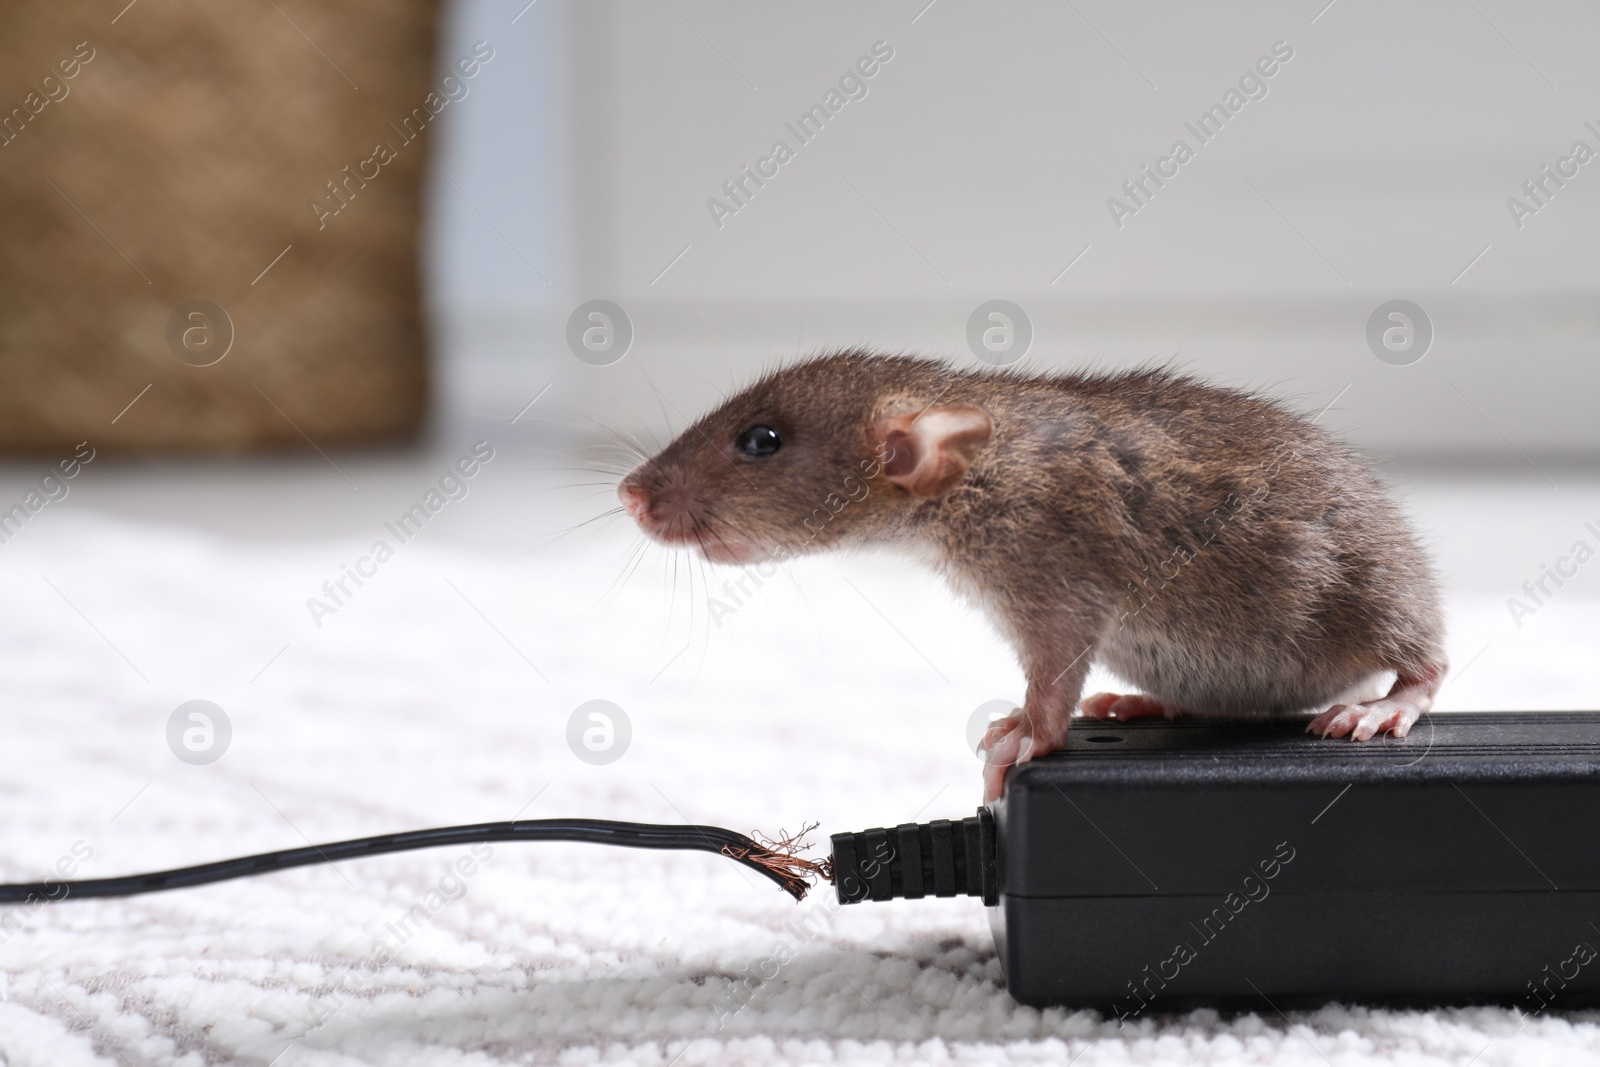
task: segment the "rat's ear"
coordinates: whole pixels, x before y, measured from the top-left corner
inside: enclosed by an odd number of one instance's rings
[[[883,477],[918,497],[930,499],[945,496],[965,476],[978,450],[993,437],[993,420],[982,408],[967,403],[928,407],[921,412],[886,416],[874,423],[874,434],[881,446]]]

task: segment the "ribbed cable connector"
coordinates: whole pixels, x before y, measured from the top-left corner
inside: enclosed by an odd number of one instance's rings
[[[943,820],[831,835],[835,887],[841,904],[902,898],[978,896],[990,907],[998,903],[995,821],[988,808],[979,808],[976,815],[957,822]]]

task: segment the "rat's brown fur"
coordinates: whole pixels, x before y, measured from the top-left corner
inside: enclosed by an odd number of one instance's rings
[[[1401,734],[1426,708],[1445,669],[1437,588],[1427,558],[1387,490],[1354,451],[1302,418],[1267,400],[1157,368],[1109,374],[1030,375],[1014,371],[959,371],[927,359],[845,352],[774,370],[709,413],[623,481],[643,525],[662,541],[697,544],[713,561],[742,562],[848,546],[888,545],[912,549],[987,613],[1015,645],[1028,679],[1026,707],[990,733],[990,744],[1021,760],[1061,745],[1090,664],[1098,661],[1145,690],[1155,711],[1235,717],[1284,715],[1319,708],[1386,670],[1400,677],[1390,701],[1336,708],[1318,721],[1321,731],[1362,737],[1386,726]],[[908,488],[893,426],[916,433],[946,411],[993,422],[986,441],[947,457],[961,477],[929,499]],[[762,422],[779,429],[783,446],[769,458],[751,459],[732,449],[739,431]]]

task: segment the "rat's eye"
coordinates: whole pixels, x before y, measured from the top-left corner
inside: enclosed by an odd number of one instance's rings
[[[772,455],[781,447],[782,439],[778,431],[769,425],[760,424],[750,427],[740,433],[735,442],[736,449],[745,455],[754,458],[765,458]]]

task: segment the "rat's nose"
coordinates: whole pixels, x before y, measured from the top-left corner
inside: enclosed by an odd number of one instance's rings
[[[627,513],[636,521],[642,521],[648,513],[650,501],[649,494],[643,489],[635,485],[624,483],[618,487],[618,494]]]

